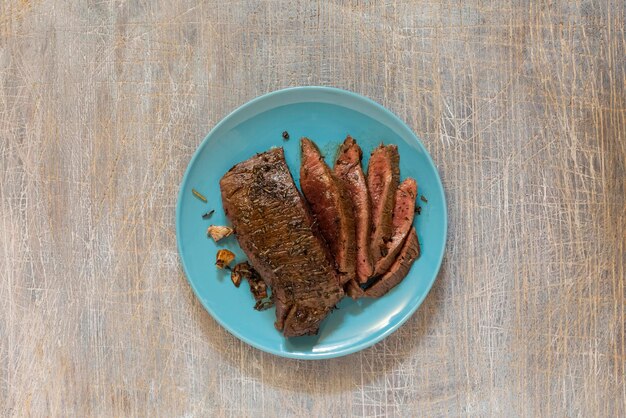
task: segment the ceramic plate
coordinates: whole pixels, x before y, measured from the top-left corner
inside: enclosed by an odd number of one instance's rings
[[[412,131],[391,112],[369,99],[347,91],[323,87],[297,87],[273,92],[252,100],[223,119],[206,137],[194,154],[183,178],[177,202],[176,219],[178,249],[187,278],[196,295],[209,313],[226,329],[244,342],[269,353],[290,358],[317,359],[337,357],[361,350],[385,338],[405,322],[424,300],[436,277],[443,257],[447,227],[446,203],[439,175],[427,151]],[[209,224],[224,225],[230,224],[222,208],[218,179],[235,164],[273,147],[283,147],[288,165],[297,184],[299,184],[299,137],[307,136],[316,142],[324,154],[328,163],[332,165],[336,150],[348,133],[355,138],[363,150],[365,168],[371,150],[381,142],[395,144],[399,147],[401,179],[410,176],[418,181],[418,194],[426,197],[428,202],[416,201],[422,208],[420,216],[416,216],[414,222],[422,248],[421,256],[413,265],[408,276],[395,288],[382,298],[353,301],[346,297],[321,325],[318,335],[286,339],[274,328],[275,308],[260,312],[253,309],[254,301],[245,279],[238,289],[231,282],[227,271],[218,271],[214,265],[217,246],[205,233]],[[236,263],[246,259],[233,236],[220,242],[219,248],[228,248],[237,254]],[[193,187],[207,197],[209,203],[204,203],[192,194]],[[210,220],[204,220],[201,215],[211,209],[216,210]],[[290,140],[282,139],[283,130],[289,132]]]

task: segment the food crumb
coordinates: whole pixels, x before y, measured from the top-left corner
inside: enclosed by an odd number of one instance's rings
[[[216,254],[216,261],[215,265],[220,269],[222,269],[226,268],[230,270],[229,265],[234,259],[236,255],[232,252],[226,249],[220,249]]]
[[[255,310],[260,311],[266,310],[274,306],[274,301],[272,300],[265,301],[261,300],[259,300],[255,303],[254,308]]]
[[[426,202],[427,204],[428,201],[424,195],[421,195],[420,199],[424,202]]]
[[[421,215],[421,208],[422,210],[421,206],[416,206],[415,211],[418,214],[416,215]]]
[[[240,286],[242,278],[241,274],[238,272],[236,268],[237,267],[236,265],[234,270],[233,268],[231,271],[231,280],[233,283],[237,288]]]
[[[233,229],[229,227],[223,226],[210,225],[207,230],[207,236],[209,236],[216,242],[224,238],[229,236],[233,233]]]
[[[282,136],[282,137],[284,140],[288,140],[289,138],[289,133],[287,131],[283,131]]]

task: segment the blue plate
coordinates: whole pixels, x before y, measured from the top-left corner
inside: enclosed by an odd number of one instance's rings
[[[406,321],[424,300],[436,277],[442,260],[446,240],[447,222],[445,197],[438,173],[427,151],[415,135],[401,120],[377,103],[351,92],[327,87],[298,87],[273,92],[252,100],[227,116],[209,133],[195,153],[183,178],[177,202],[176,221],[178,247],[185,273],[196,295],[209,313],[226,329],[241,340],[268,353],[291,358],[316,359],[339,357],[364,349],[385,338]],[[417,200],[422,209],[414,222],[422,248],[422,255],[413,265],[408,276],[395,288],[381,299],[343,300],[322,324],[318,336],[285,339],[274,327],[274,308],[260,312],[253,310],[254,300],[244,279],[239,289],[231,283],[228,271],[218,271],[214,265],[217,248],[228,248],[236,254],[236,263],[246,259],[233,236],[220,242],[219,246],[205,236],[209,224],[224,225],[230,224],[223,212],[219,187],[220,177],[235,164],[273,147],[284,147],[287,162],[295,179],[299,185],[299,137],[306,136],[314,140],[325,155],[328,163],[332,165],[336,150],[347,134],[352,135],[364,150],[364,168],[370,152],[380,142],[395,144],[399,147],[401,178],[411,176],[418,181],[418,194],[427,197],[428,203]],[[192,194],[193,187],[205,196],[209,203],[204,203]],[[201,215],[211,209],[216,210],[210,220],[203,220]],[[290,139],[286,141],[282,138],[283,131],[288,131]]]

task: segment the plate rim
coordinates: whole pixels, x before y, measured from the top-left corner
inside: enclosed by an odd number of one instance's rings
[[[239,106],[222,118],[208,133],[197,147],[190,159],[179,186],[175,215],[176,236],[178,257],[187,281],[191,287],[195,296],[204,308],[217,323],[233,336],[253,347],[267,353],[286,358],[306,360],[320,360],[340,357],[355,353],[372,346],[384,339],[394,332],[410,318],[421,305],[430,292],[440,272],[447,243],[448,223],[447,204],[443,184],[437,168],[429,152],[419,138],[407,124],[394,113],[374,100],[360,94],[340,88],[324,86],[295,86],[272,91],[258,96]],[[427,285],[426,291],[409,310],[404,313],[398,320],[381,333],[370,338],[344,348],[318,353],[285,352],[259,344],[229,327],[221,319],[210,307],[205,304],[196,287],[190,277],[181,246],[181,207],[185,187],[192,168],[202,151],[211,140],[212,136],[224,125],[237,115],[258,103],[273,97],[294,92],[299,90],[305,94],[312,92],[317,92],[344,95],[351,99],[364,102],[394,120],[409,138],[415,141],[424,152],[428,163],[434,171],[443,208],[443,243],[437,261],[437,266],[434,274]]]

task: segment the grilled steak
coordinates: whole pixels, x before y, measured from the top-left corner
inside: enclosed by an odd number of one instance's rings
[[[313,214],[319,225],[320,231],[328,244],[334,257],[335,265],[339,273],[341,284],[354,279],[355,275],[356,251],[354,213],[351,200],[341,183],[326,164],[315,144],[307,138],[302,138],[301,142],[302,154],[302,159],[300,171],[300,183],[302,191],[312,210]]]
[[[392,232],[392,213],[395,202],[395,194],[398,187],[399,179],[399,158],[397,146],[393,145],[385,146],[381,144],[372,153],[369,161],[367,179],[371,202],[372,218],[371,245],[370,243],[372,261],[375,266],[379,259],[386,255],[387,247],[387,242],[391,240]]]
[[[276,327],[288,337],[315,334],[321,322],[344,294],[325,242],[315,227],[307,206],[295,185],[285,161],[283,150],[279,148],[255,156],[231,168],[221,179],[220,185],[224,209],[235,228],[237,240],[252,265],[271,288],[276,305]]]
[[[365,296],[374,298],[382,296],[402,281],[409,271],[413,263],[420,256],[420,247],[414,226],[412,227],[399,255],[389,270],[382,276],[370,287],[365,292]]]
[[[365,292],[360,286],[356,280],[352,280],[346,284],[345,287],[345,293],[350,297],[355,300],[365,296]]]
[[[366,282],[369,277],[373,275],[373,266],[370,251],[371,213],[369,196],[366,179],[361,166],[362,152],[360,148],[352,137],[348,136],[340,148],[334,168],[334,172],[338,179],[343,183],[344,187],[348,194],[353,205],[354,210],[356,241],[356,270],[357,280],[362,283]]]
[[[407,235],[413,223],[415,208],[415,201],[417,193],[417,185],[414,179],[408,177],[400,185],[396,193],[395,205],[393,213],[392,222],[393,234],[390,241],[386,245],[387,254],[380,259],[375,267],[375,276],[385,273],[393,263],[401,249]]]

